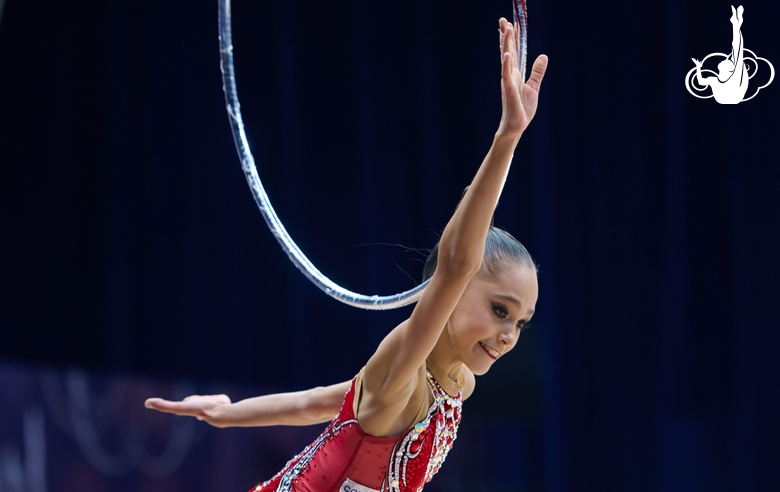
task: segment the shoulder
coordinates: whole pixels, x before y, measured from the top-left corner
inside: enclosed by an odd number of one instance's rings
[[[366,364],[363,375],[363,391],[371,400],[379,402],[385,405],[392,405],[409,398],[419,383],[425,381],[424,363],[411,372],[408,377],[398,381],[390,381],[393,362],[404,352],[404,331],[409,323],[408,319],[401,323],[388,334],[379,345],[375,352]]]
[[[468,399],[472,394],[475,388],[475,376],[464,364],[463,370],[465,378],[466,385],[462,391],[462,400],[464,401]]]

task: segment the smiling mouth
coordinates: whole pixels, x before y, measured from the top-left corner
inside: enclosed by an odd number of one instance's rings
[[[501,353],[490,347],[486,345],[481,342],[478,343],[481,347],[490,358],[495,361],[496,360],[501,356]]]

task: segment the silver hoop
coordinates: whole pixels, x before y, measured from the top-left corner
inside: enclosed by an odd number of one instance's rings
[[[371,310],[388,310],[412,304],[420,298],[429,281],[405,292],[388,296],[367,296],[347,290],[333,282],[316,268],[303,253],[289,235],[274,210],[260,180],[245,132],[237,93],[233,57],[231,10],[231,0],[219,0],[219,23],[220,63],[227,110],[235,143],[244,173],[257,205],[270,230],[292,262],[314,285],[335,299],[351,306]],[[522,80],[525,80],[526,38],[526,13],[525,0],[514,0],[514,18],[518,33],[518,43],[521,66]]]

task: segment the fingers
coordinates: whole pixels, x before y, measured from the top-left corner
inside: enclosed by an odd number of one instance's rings
[[[531,73],[526,85],[538,92],[540,89],[548,64],[548,57],[545,55],[539,55],[533,65]]]
[[[519,68],[518,57],[518,50],[516,44],[516,38],[514,26],[504,18],[499,19],[500,42],[500,46],[503,65],[505,54],[509,53],[511,59],[510,70],[513,68]]]
[[[513,75],[513,65],[510,53],[504,53],[502,60],[502,81],[505,91],[512,91],[516,84]]]
[[[501,58],[503,64],[504,46],[505,35],[504,32],[504,24],[506,21],[506,19],[502,18],[499,21],[499,49]]]
[[[504,18],[501,23],[500,28],[502,34],[501,37],[501,48],[502,61],[506,53],[508,53],[510,49],[511,37],[508,26],[508,22]]]
[[[167,413],[173,413],[179,415],[190,415],[194,416],[196,414],[189,405],[184,402],[175,402],[166,400],[159,398],[150,398],[145,401],[145,407],[151,409]]]
[[[147,408],[151,409],[164,411],[165,408],[168,408],[168,404],[172,402],[159,398],[150,398],[145,401],[144,406]]]
[[[511,46],[510,54],[511,52],[514,67],[518,70],[520,69],[520,56],[517,36],[517,32],[513,25],[511,28],[511,43],[510,48]]]

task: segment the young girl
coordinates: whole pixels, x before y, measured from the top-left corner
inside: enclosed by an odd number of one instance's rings
[[[424,276],[432,279],[409,318],[389,333],[358,375],[350,381],[300,392],[262,396],[232,403],[226,395],[191,396],[179,403],[153,398],[146,401],[146,407],[179,415],[193,416],[217,427],[240,426],[305,425],[332,421],[319,438],[289,462],[276,476],[252,490],[258,491],[335,492],[419,491],[436,473],[452,445],[461,416],[461,403],[474,392],[475,376],[486,373],[493,363],[513,348],[520,333],[533,314],[538,294],[535,264],[524,247],[509,234],[490,225],[518,141],[536,112],[539,90],[548,62],[544,54],[535,61],[528,83],[521,80],[514,27],[503,17],[499,22],[502,59],[501,86],[503,115],[491,148],[426,263]]]

